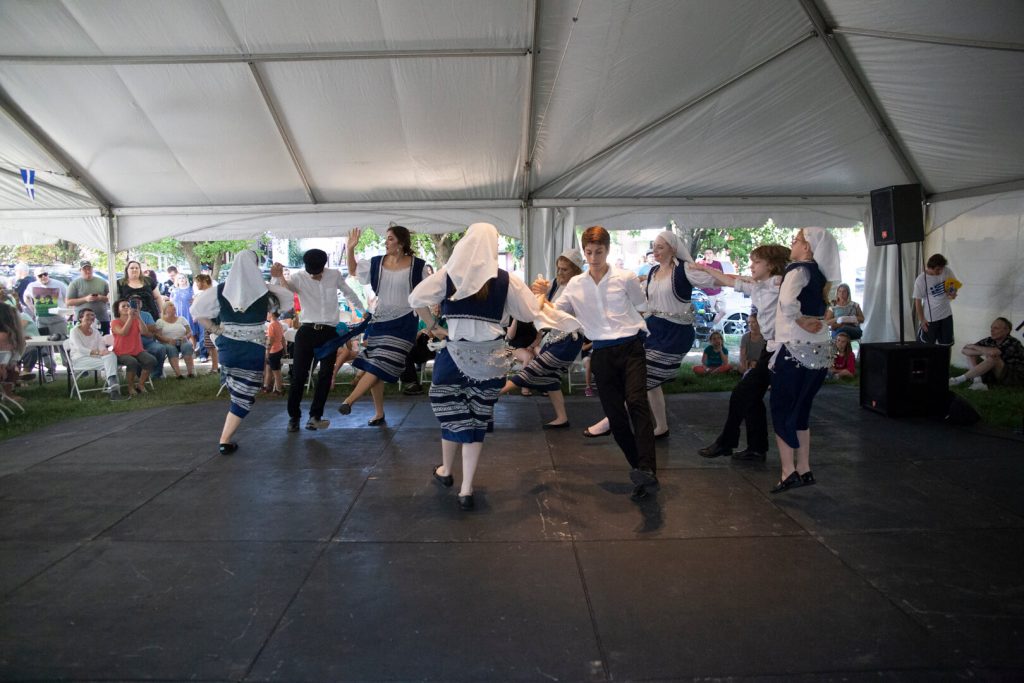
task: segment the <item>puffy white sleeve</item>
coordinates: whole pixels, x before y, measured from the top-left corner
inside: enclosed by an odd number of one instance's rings
[[[294,308],[294,296],[292,291],[281,285],[272,282],[266,285],[270,294],[277,298],[282,313],[287,312]]]
[[[347,282],[345,276],[341,276],[339,280],[338,287],[349,304],[353,311],[358,310],[365,311],[366,307],[357,294]]]
[[[203,318],[212,319],[220,316],[220,305],[218,299],[216,287],[211,287],[196,295],[190,308],[190,312],[193,319]]]
[[[504,309],[504,314],[520,321],[532,322],[538,318],[540,312],[536,297],[522,280],[516,276],[509,274],[509,287]]]
[[[711,275],[705,271],[694,267],[688,262],[683,263],[685,274],[692,285],[699,288],[717,288],[723,286]]]
[[[628,277],[623,279],[625,280],[625,289],[629,299],[633,306],[638,310],[642,311],[646,309],[647,305],[647,299],[644,285],[641,284],[638,278],[634,277]]]
[[[422,280],[413,290],[410,294],[408,300],[409,304],[413,309],[425,307],[439,303],[444,300],[447,286],[447,274],[445,269],[441,268],[433,274]]]
[[[810,274],[807,268],[797,268],[787,273],[783,280],[780,290],[777,315],[791,321],[801,318],[800,304],[798,297],[801,292],[810,282]]]
[[[370,285],[370,259],[362,259],[357,262],[357,265],[355,275],[360,283],[364,285]]]

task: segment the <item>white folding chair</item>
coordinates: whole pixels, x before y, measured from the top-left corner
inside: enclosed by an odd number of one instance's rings
[[[62,344],[64,352],[64,360],[67,366],[67,371],[71,380],[71,387],[69,399],[77,396],[78,400],[82,401],[82,394],[97,391],[102,391],[106,388],[106,384],[101,385],[90,389],[82,389],[79,383],[79,379],[92,371],[95,379],[97,370],[79,370],[75,368],[71,352],[71,339],[65,339]]]
[[[585,370],[584,359],[580,356],[577,357],[570,366],[567,371],[567,383],[568,393],[571,394],[574,387],[585,386],[586,382],[585,377]],[[573,373],[576,372],[576,381],[574,381]]]

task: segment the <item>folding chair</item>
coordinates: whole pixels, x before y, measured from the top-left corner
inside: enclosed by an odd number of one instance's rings
[[[75,368],[71,353],[71,346],[70,339],[65,339],[62,344],[64,352],[64,360],[67,366],[67,371],[71,381],[71,388],[69,398],[73,398],[77,396],[78,400],[82,401],[82,394],[97,391],[102,391],[106,388],[105,384],[88,389],[81,389],[79,379],[92,371],[94,378],[94,382],[98,382],[97,369],[87,370],[79,370]]]
[[[585,367],[583,358],[579,355],[569,367],[567,371],[567,383],[568,393],[571,394],[575,385],[577,387],[586,385],[585,376]],[[573,382],[573,372],[576,372],[577,381]]]

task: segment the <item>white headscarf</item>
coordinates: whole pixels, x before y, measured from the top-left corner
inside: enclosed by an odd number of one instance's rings
[[[582,270],[585,262],[581,252],[576,248],[568,248],[560,254],[559,258],[564,258],[572,263]]]
[[[248,250],[242,250],[235,258],[223,289],[223,295],[236,311],[244,311],[268,291],[266,284],[258,265],[258,258],[255,252]]]
[[[475,223],[468,228],[464,236],[456,243],[453,252],[444,269],[455,285],[456,291],[450,299],[457,301],[471,296],[480,290],[486,282],[498,275],[498,233],[496,228],[488,223]]]
[[[837,282],[841,280],[841,274],[838,245],[835,239],[826,229],[819,227],[804,227],[803,232],[805,238],[808,242],[813,253],[813,259],[818,265],[828,282]]]
[[[656,236],[663,239],[674,251],[677,259],[693,264],[694,260],[688,248],[683,243],[682,239],[672,231],[668,230],[664,230]]]

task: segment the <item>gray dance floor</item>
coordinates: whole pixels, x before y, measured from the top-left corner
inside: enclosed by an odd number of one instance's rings
[[[713,677],[818,681],[1018,679],[1024,672],[1024,441],[1008,432],[958,429],[926,420],[892,420],[858,409],[855,389],[827,386],[815,404],[813,459],[819,485],[772,496],[766,491],[778,478],[776,453],[763,466],[702,459],[694,451],[714,438],[727,405],[728,394],[670,395],[671,438],[658,444],[663,490],[644,504],[631,503],[626,466],[610,439],[584,440],[579,431],[600,413],[597,399],[569,398],[572,430],[541,431],[551,412],[545,398],[502,399],[478,475],[476,512],[458,511],[455,494],[433,483],[429,469],[440,460],[437,427],[426,398],[390,400],[387,428],[367,428],[368,400],[344,418],[333,412],[331,429],[287,434],[283,402],[263,402],[242,426],[239,453],[223,458],[213,447],[225,409],[224,401],[123,414],[98,422],[71,422],[0,444],[0,679],[9,680],[522,680],[555,681],[672,680]]]

